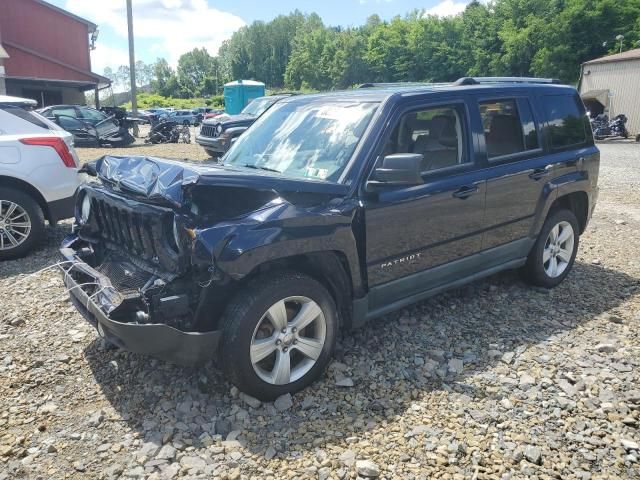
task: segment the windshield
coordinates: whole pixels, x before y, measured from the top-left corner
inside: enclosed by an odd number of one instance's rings
[[[223,164],[274,171],[293,177],[308,177],[322,180],[337,181],[356,148],[379,103],[341,102],[320,102],[282,102],[275,105],[253,125],[248,133],[239,137],[225,157]]]
[[[248,104],[240,113],[245,114],[251,115],[257,117],[266,111],[277,99],[268,97],[264,97],[255,99]]]

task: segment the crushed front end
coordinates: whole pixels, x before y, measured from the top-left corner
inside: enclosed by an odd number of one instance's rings
[[[106,157],[84,166],[82,170],[100,181],[81,186],[76,195],[76,218],[72,235],[65,239],[61,248],[63,276],[73,303],[106,340],[129,351],[151,355],[180,364],[197,364],[214,357],[221,335],[219,323],[229,301],[242,287],[244,279],[267,263],[299,252],[324,250],[330,245],[347,252],[356,252],[351,228],[355,206],[344,209],[340,200],[347,187],[287,178],[265,172],[214,165],[193,164],[150,157]],[[350,257],[350,265],[358,261]]]
[[[63,258],[64,282],[76,307],[97,329],[99,334],[110,342],[128,351],[151,355],[185,365],[200,363],[213,357],[220,335],[220,331],[196,331],[195,320],[201,288],[190,269],[189,256],[186,250],[187,236],[183,227],[178,227],[179,215],[173,209],[144,203],[117,194],[102,185],[83,186],[78,193],[78,211],[73,235],[65,239],[61,251]]]

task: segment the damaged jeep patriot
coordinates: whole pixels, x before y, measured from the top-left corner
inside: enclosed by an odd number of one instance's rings
[[[567,276],[596,201],[599,158],[583,106],[574,88],[544,79],[466,77],[448,85],[368,84],[352,91],[289,97],[278,102],[239,138],[219,164],[189,163],[146,157],[105,157],[84,166],[96,179],[77,192],[76,221],[72,233],[61,246],[63,278],[77,309],[96,327],[100,337],[121,348],[190,366],[216,358],[231,381],[242,391],[264,400],[301,389],[320,376],[330,360],[339,330],[359,327],[367,321],[435,294],[506,269],[520,268],[528,282],[544,288],[555,287]]]

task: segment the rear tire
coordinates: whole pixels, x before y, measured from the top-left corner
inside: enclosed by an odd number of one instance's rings
[[[525,279],[531,284],[546,288],[552,288],[560,284],[569,273],[575,260],[579,243],[579,229],[578,222],[573,212],[565,208],[551,213],[546,220],[523,269]]]
[[[10,188],[0,188],[0,260],[16,259],[24,256],[40,242],[45,231],[44,215],[38,202],[25,192]]]
[[[222,320],[222,335],[220,353],[223,370],[234,385],[242,391],[262,400],[272,400],[283,394],[296,392],[304,388],[320,377],[331,358],[335,344],[338,321],[337,310],[332,297],[320,283],[305,275],[294,272],[274,272],[257,277],[238,293],[228,306]]]

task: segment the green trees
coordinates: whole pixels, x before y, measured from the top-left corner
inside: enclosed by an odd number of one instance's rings
[[[161,95],[186,98],[219,94],[224,83],[234,79],[255,79],[265,82],[271,88],[323,90],[348,87],[365,82],[427,81],[435,82],[451,81],[463,76],[540,76],[560,78],[563,82],[574,83],[578,79],[580,63],[619,50],[620,44],[615,39],[616,35],[624,35],[623,49],[640,48],[640,0],[495,0],[487,2],[472,0],[460,15],[445,17],[429,16],[417,10],[385,22],[374,14],[360,27],[340,28],[325,26],[317,14],[304,14],[297,10],[288,15],[281,15],[268,22],[256,22],[235,32],[214,57],[202,47],[181,55],[175,72],[164,59],[158,59],[149,72],[137,66],[136,71],[151,77],[153,90]],[[127,82],[128,68],[122,67],[116,71],[104,72],[123,87]]]

